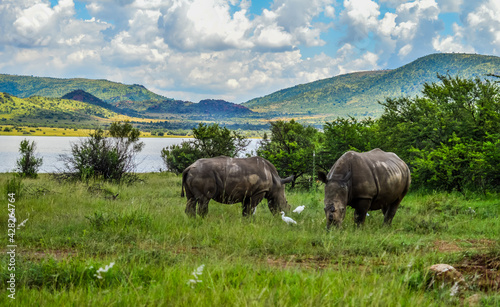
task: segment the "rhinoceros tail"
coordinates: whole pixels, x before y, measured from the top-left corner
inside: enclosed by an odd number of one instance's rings
[[[182,180],[181,191],[181,195],[179,196],[184,197],[185,195],[184,193],[186,180],[188,173],[188,169],[185,169],[182,174]]]

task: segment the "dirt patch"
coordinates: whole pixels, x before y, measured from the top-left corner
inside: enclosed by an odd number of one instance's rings
[[[437,240],[433,242],[434,249],[440,252],[459,252],[467,250],[484,250],[489,248],[497,242],[493,240],[483,239],[477,239],[475,240],[471,239],[469,240],[459,240],[453,241]]]
[[[472,256],[455,265],[455,268],[465,276],[466,276],[470,286],[476,286],[483,291],[500,291],[500,255],[482,254],[484,255],[478,255]]]
[[[462,250],[457,244],[453,242],[449,242],[440,240],[438,240],[434,242],[434,248],[440,252],[457,252]]]
[[[26,251],[21,251],[20,254],[27,258],[25,259],[38,261],[42,259],[52,258],[58,260],[65,259],[76,255],[77,253],[76,251],[68,249],[58,249],[54,250],[50,250]]]
[[[266,262],[269,266],[276,267],[284,269],[291,268],[300,268],[320,270],[330,267],[334,266],[330,259],[322,257],[311,257],[313,256],[305,257],[297,257],[296,255],[292,255],[286,258],[280,257],[275,258],[269,257],[266,258]]]

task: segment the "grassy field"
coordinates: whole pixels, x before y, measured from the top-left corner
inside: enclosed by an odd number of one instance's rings
[[[24,136],[22,135],[31,136],[62,136],[83,137],[87,137],[90,133],[95,131],[95,129],[61,128],[39,127],[35,128],[26,126],[15,126],[19,129],[14,129],[14,126],[10,125],[0,125],[0,135],[9,135]],[[156,138],[160,137],[177,138],[175,137],[184,138],[188,136],[173,135],[168,134],[161,136],[151,135],[151,132],[147,132],[141,131],[140,137],[154,137]],[[4,130],[6,127],[9,131]]]
[[[241,218],[241,206],[210,203],[208,217],[191,219],[184,214],[185,198],[180,197],[180,177],[167,173],[141,174],[142,181],[130,186],[109,184],[58,183],[45,173],[37,179],[25,179],[16,195],[16,216],[18,225],[25,220],[25,225],[16,229],[15,300],[9,299],[6,284],[9,279],[7,221],[7,182],[13,178],[13,174],[0,174],[0,187],[5,198],[0,225],[4,232],[0,239],[2,248],[0,278],[3,285],[0,289],[0,305],[15,304],[19,306],[90,306],[107,305],[130,306],[376,306],[428,306],[461,305],[495,306],[500,304],[499,286],[500,246],[500,195],[474,197],[451,194],[411,192],[404,200],[390,228],[382,226],[382,212],[370,212],[364,227],[356,228],[352,221],[353,212],[349,209],[343,228],[325,232],[322,186],[315,192],[287,191],[287,198],[293,208],[303,204],[307,208],[300,214],[288,213],[299,224],[291,226],[269,212],[266,201],[260,204],[252,218]],[[429,287],[430,275],[427,268],[436,263],[446,263],[454,266],[464,275],[467,285],[456,295],[450,295],[451,285]],[[106,272],[96,272],[110,263],[115,264]]]

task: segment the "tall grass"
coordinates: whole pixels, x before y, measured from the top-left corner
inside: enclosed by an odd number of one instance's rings
[[[52,181],[48,175],[42,174],[39,179],[23,179],[23,197],[15,201],[18,222],[30,217],[25,226],[17,231],[16,292],[15,304],[20,306],[39,305],[126,305],[281,306],[310,306],[333,305],[366,306],[428,306],[457,305],[474,294],[479,294],[484,305],[500,304],[500,296],[492,289],[480,289],[474,286],[474,275],[465,275],[470,286],[458,296],[450,296],[449,286],[428,288],[429,275],[426,268],[437,263],[458,264],[477,255],[498,255],[500,250],[498,235],[500,231],[500,202],[497,195],[466,198],[458,194],[412,192],[404,199],[391,227],[384,227],[382,212],[372,211],[361,228],[354,226],[352,209],[348,211],[343,228],[326,232],[322,188],[312,192],[286,191],[291,208],[304,204],[306,208],[301,214],[287,213],[299,223],[291,226],[269,212],[265,201],[260,204],[255,215],[250,218],[242,218],[240,205],[225,205],[211,201],[207,218],[189,219],[184,212],[186,199],[180,197],[180,176],[157,174],[143,174],[143,181],[130,186],[105,183],[84,185],[80,183],[62,184]],[[0,281],[6,285],[8,256],[4,252],[0,257]],[[189,284],[193,270],[205,264],[199,283]],[[115,263],[100,279],[95,276],[98,269],[111,263]],[[0,305],[10,301],[4,286],[0,291]],[[0,177],[0,186],[7,186],[11,177],[3,173]],[[1,246],[7,247],[7,231],[0,239]],[[1,229],[7,229],[7,217],[0,220]]]

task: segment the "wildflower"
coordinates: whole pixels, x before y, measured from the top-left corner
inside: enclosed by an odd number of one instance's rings
[[[99,279],[103,279],[103,275],[102,277],[101,273],[105,273],[114,266],[114,264],[116,263],[112,262],[108,265],[106,265],[104,269],[102,268],[100,268],[95,272],[98,273],[93,275],[95,276]]]
[[[20,229],[20,227],[24,227],[26,222],[28,221],[28,218],[22,221],[22,222],[18,224],[17,229]]]
[[[198,276],[201,276],[203,272],[204,266],[205,266],[203,263],[202,265],[198,267],[195,271],[192,272],[192,274],[194,277],[194,279],[189,279],[187,283],[187,285],[189,285],[193,288],[196,283],[200,283],[203,281],[198,279]]]

